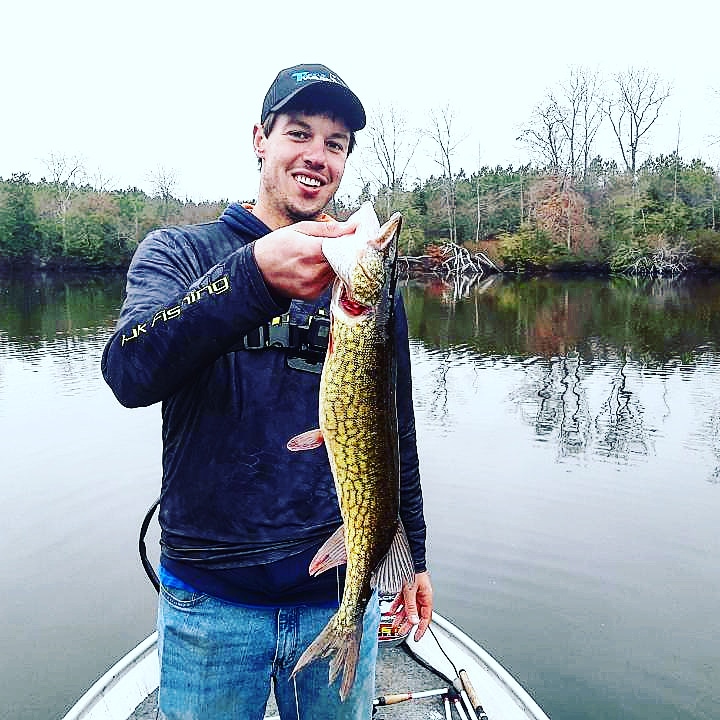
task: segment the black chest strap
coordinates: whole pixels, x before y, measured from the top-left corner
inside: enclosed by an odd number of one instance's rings
[[[251,351],[277,349],[285,351],[288,366],[298,370],[317,373],[321,372],[328,345],[330,334],[330,318],[325,308],[319,308],[315,313],[308,316],[307,321],[303,324],[294,321],[288,313],[276,317],[247,334],[240,343],[233,347],[232,351],[244,350]]]

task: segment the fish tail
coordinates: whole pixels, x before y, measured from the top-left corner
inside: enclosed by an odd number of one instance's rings
[[[291,674],[291,678],[306,666],[315,660],[333,655],[329,665],[329,681],[331,685],[342,671],[342,677],[339,694],[342,701],[346,699],[352,688],[355,679],[362,636],[362,621],[353,627],[346,627],[338,626],[336,614],[300,657]]]

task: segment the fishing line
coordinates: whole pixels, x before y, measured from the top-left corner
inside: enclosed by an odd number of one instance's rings
[[[407,642],[402,644],[404,651],[417,663],[449,684],[450,688],[457,693],[458,698],[453,698],[456,709],[462,718],[461,710],[462,706],[457,704],[458,699],[465,703],[471,718],[476,718],[479,720],[488,720],[487,716],[481,704],[477,703],[477,707],[471,702],[463,685],[461,674],[466,671],[459,671],[455,664],[449,656],[433,630],[432,624],[428,624],[428,629],[434,640],[437,646],[452,668],[459,683],[459,687],[456,686],[456,681],[451,679],[446,675],[431,665],[413,651],[410,647]],[[446,705],[446,712],[449,712],[449,702]]]
[[[450,681],[450,685],[457,691],[458,697],[453,699],[456,709],[463,720],[468,720],[462,708],[464,702],[470,716],[476,720],[488,720],[487,714],[475,696],[475,692],[470,683],[470,681],[465,670],[459,670],[445,650],[433,630],[430,623],[428,629],[433,637],[438,647],[447,660],[454,672],[457,680]],[[415,655],[415,659],[426,667],[430,667],[420,658]],[[463,673],[467,679],[468,689],[467,691],[462,677]],[[467,694],[471,691],[474,697],[474,701],[471,701]],[[406,642],[405,647],[409,649]]]
[[[294,674],[292,678],[293,680],[294,693],[295,697],[296,713],[297,720],[300,720],[299,699],[297,689],[297,680]]]
[[[429,623],[428,629],[433,637],[438,647],[442,653],[448,661],[453,669],[457,677],[459,677],[459,672],[457,668],[440,643],[432,628],[432,627]]]
[[[436,668],[430,664],[412,650],[406,641],[401,646],[404,651],[416,662],[451,686],[453,685],[453,680]],[[455,666],[445,652],[432,629],[431,625],[428,625],[428,629],[435,640],[436,643],[445,657],[449,660],[450,664],[457,673]]]

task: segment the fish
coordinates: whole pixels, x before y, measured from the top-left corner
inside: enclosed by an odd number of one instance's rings
[[[293,676],[316,659],[330,656],[329,685],[343,672],[338,693],[344,702],[355,681],[365,611],[375,589],[382,593],[399,593],[405,584],[414,582],[414,569],[407,537],[399,516],[400,496],[400,471],[397,415],[395,394],[396,378],[394,313],[397,272],[398,239],[402,223],[402,214],[396,213],[381,227],[371,203],[366,203],[349,219],[359,221],[355,234],[323,239],[322,252],[336,273],[330,304],[330,335],[319,387],[319,428],[297,435],[288,442],[288,449],[298,451],[325,445],[344,523],[318,551],[308,568],[313,576],[347,562],[344,590],[338,610],[300,657],[293,670]]]

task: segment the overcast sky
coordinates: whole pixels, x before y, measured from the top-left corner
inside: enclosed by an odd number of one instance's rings
[[[680,129],[680,155],[720,165],[720,146],[711,142],[720,134],[720,55],[717,37],[720,4],[715,0],[686,0],[682,3],[617,0],[589,3],[566,0],[478,3],[449,0],[430,4],[419,1],[310,2],[219,0],[198,2],[141,0],[108,3],[98,0],[5,2],[0,15],[0,177],[27,171],[35,181],[47,173],[46,163],[51,154],[81,158],[89,177],[109,179],[113,188],[136,186],[152,191],[151,175],[162,167],[176,176],[176,196],[195,200],[250,199],[256,195],[258,177],[251,142],[253,124],[259,117],[262,98],[279,69],[301,62],[322,62],[339,74],[362,100],[368,112],[391,103],[406,113],[411,124],[427,125],[429,110],[448,105],[454,110],[457,136],[464,138],[455,163],[471,172],[481,164],[519,165],[531,159],[527,148],[515,140],[548,89],[568,79],[571,65],[596,69],[608,77],[631,66],[651,69],[674,89],[648,142],[653,155],[673,152]],[[341,194],[354,192],[361,153],[355,153],[349,163]],[[427,152],[420,151],[412,174],[425,178],[436,168]],[[600,152],[620,159],[608,136]]]

